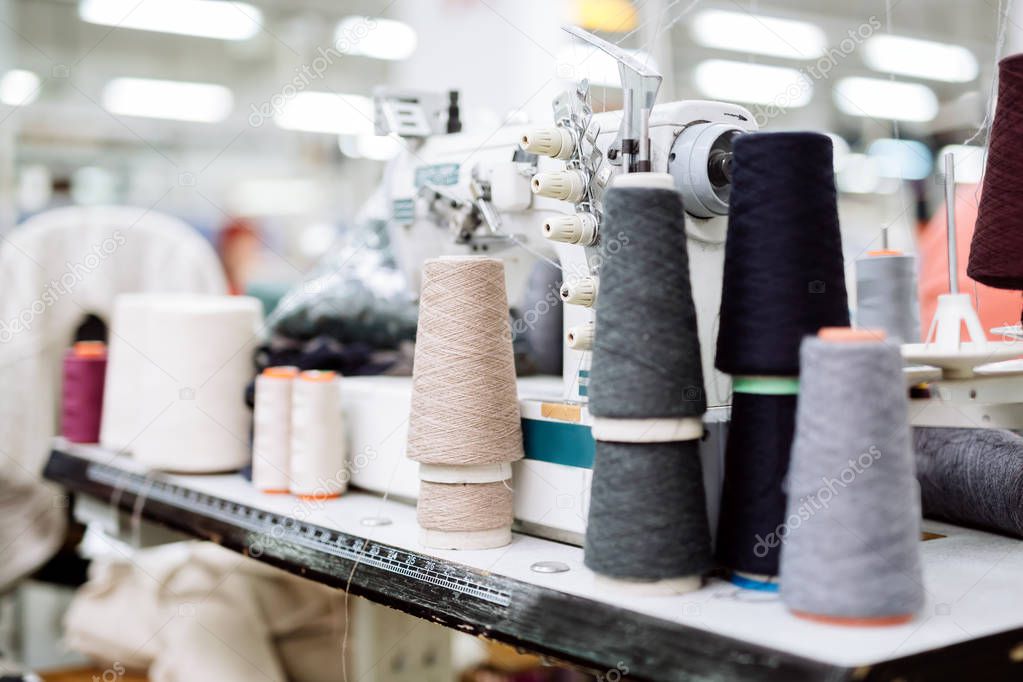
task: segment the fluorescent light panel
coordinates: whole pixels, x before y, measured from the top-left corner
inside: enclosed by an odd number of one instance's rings
[[[116,27],[236,41],[250,38],[260,31],[263,19],[261,11],[248,3],[215,0],[93,0],[81,0],[79,4],[79,16],[85,22]]]
[[[785,109],[806,106],[812,97],[813,85],[802,73],[795,69],[724,60],[707,60],[697,65],[694,71],[694,83],[697,89],[706,96],[713,99],[768,105],[773,104]]]
[[[933,167],[931,152],[927,146],[919,141],[883,138],[874,141],[870,144],[867,154],[879,162],[879,173],[881,177],[914,180],[920,180],[929,176]]]
[[[411,56],[417,45],[417,34],[411,26],[399,21],[375,17],[350,16],[343,19],[338,23],[335,33],[335,45],[344,54],[357,55],[384,60],[404,60]]]
[[[700,11],[691,22],[691,31],[694,41],[705,47],[793,59],[813,60],[825,55],[827,40],[824,31],[813,23],[752,14],[747,12],[712,10]]]
[[[938,101],[934,92],[925,85],[869,78],[853,77],[840,80],[834,90],[834,101],[839,110],[853,116],[914,122],[925,122],[933,120],[938,112]]]
[[[0,102],[9,106],[25,106],[35,101],[39,93],[40,83],[39,77],[31,71],[17,69],[6,72],[0,80]]]
[[[308,91],[297,94],[283,106],[281,110],[274,118],[276,124],[283,129],[344,135],[372,135],[374,130],[373,119],[374,114],[372,101],[368,98],[360,95]]]
[[[866,41],[862,48],[864,62],[871,68],[877,71],[918,78],[947,82],[960,83],[973,81],[978,76],[979,68],[977,60],[973,53],[965,47],[893,35],[875,35]]]
[[[233,96],[230,90],[224,86],[212,84],[135,78],[118,78],[109,82],[103,90],[102,99],[104,107],[112,113],[121,115],[209,123],[223,121],[230,113],[233,106]]]

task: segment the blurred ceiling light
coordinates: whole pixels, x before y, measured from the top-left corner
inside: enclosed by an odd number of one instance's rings
[[[617,61],[606,53],[592,46],[576,43],[561,48],[555,56],[557,76],[564,79],[578,81],[586,78],[591,85],[610,87],[620,87],[621,79]],[[657,71],[657,64],[650,53],[640,50],[624,50],[642,63]]]
[[[705,10],[697,14],[691,23],[691,31],[694,41],[705,47],[793,59],[817,59],[825,54],[827,46],[826,36],[822,29],[811,23],[752,14],[744,11]]]
[[[926,122],[934,119],[938,112],[938,101],[934,92],[926,85],[869,78],[852,77],[839,80],[833,92],[835,104],[844,113],[855,116],[916,122]]]
[[[291,100],[287,101],[274,118],[276,124],[283,129],[344,135],[372,135],[374,130],[373,119],[374,113],[372,99],[358,95],[308,91],[296,94]]]
[[[933,80],[958,83],[973,81],[978,76],[979,68],[977,60],[973,53],[965,47],[893,35],[875,35],[867,40],[863,46],[863,59],[868,66],[877,71]]]
[[[587,30],[617,33],[631,31],[637,27],[638,12],[630,0],[577,0],[575,11],[575,23]]]
[[[379,161],[387,161],[397,156],[402,150],[404,146],[399,137],[387,135],[362,135],[358,136],[339,136],[339,148],[345,155],[351,158],[362,158]]]
[[[307,215],[321,210],[325,194],[320,186],[314,179],[300,178],[279,178],[277,179],[250,179],[241,181],[233,187],[228,196],[228,205],[231,210],[243,216],[258,216]]]
[[[944,171],[944,156],[949,153],[953,154],[955,171],[955,179],[957,183],[966,184],[979,184],[982,178],[987,156],[987,152],[984,147],[972,145],[948,145],[939,151],[936,158],[939,170]]]
[[[176,81],[133,78],[117,78],[110,81],[103,90],[102,99],[104,107],[114,114],[185,121],[210,123],[222,121],[230,114],[233,106],[233,95],[229,89],[221,85]]]
[[[879,173],[881,177],[911,180],[922,180],[929,176],[933,167],[931,152],[927,146],[919,141],[882,138],[871,143],[867,152],[868,156],[877,159],[879,163]]]
[[[84,22],[117,27],[227,40],[245,40],[260,32],[263,18],[260,10],[247,3],[211,0],[132,0],[79,0],[79,16]]]
[[[842,171],[837,175],[836,182],[838,190],[845,193],[860,194],[868,194],[877,192],[881,184],[878,161],[864,154],[852,153],[846,157]]]
[[[399,21],[375,17],[351,16],[343,19],[338,23],[335,33],[335,47],[344,54],[357,55],[384,60],[404,60],[411,56],[417,45],[417,35],[414,29],[407,24]]]
[[[0,103],[11,106],[22,106],[30,104],[35,101],[39,93],[40,81],[36,74],[28,70],[14,69],[6,72],[0,80]]]
[[[694,71],[694,83],[697,89],[706,96],[715,99],[777,106],[781,109],[797,108],[807,105],[812,97],[813,86],[807,77],[796,69],[723,60],[708,60],[698,64]]]

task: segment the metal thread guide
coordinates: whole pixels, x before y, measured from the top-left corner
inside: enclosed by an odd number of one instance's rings
[[[90,481],[110,486],[117,490],[222,521],[250,532],[250,547],[256,547],[261,543],[267,547],[275,543],[289,543],[387,571],[501,606],[510,606],[511,594],[478,574],[426,556],[288,517],[203,493],[156,478],[145,476],[100,463],[90,463],[85,474]]]

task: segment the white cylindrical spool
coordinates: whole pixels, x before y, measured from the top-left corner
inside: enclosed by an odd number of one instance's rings
[[[290,469],[292,393],[294,380],[299,375],[296,367],[269,367],[255,381],[252,481],[256,488],[266,493],[287,493],[290,489]]]
[[[333,371],[307,371],[301,373],[293,385],[292,400],[291,455],[290,462],[291,492],[301,497],[321,500],[338,496],[346,490],[349,477],[346,455],[339,378]]]
[[[110,351],[128,355],[127,363],[115,358],[108,366],[108,377],[117,388],[109,418],[124,420],[113,429],[116,441],[131,436],[125,445],[141,463],[156,469],[195,473],[211,473],[238,469],[250,461],[249,438],[251,415],[244,403],[244,390],[252,375],[251,357],[258,340],[257,332],[261,319],[261,302],[251,297],[162,294],[133,296],[127,307],[119,306],[119,313],[127,309],[138,343],[115,344]],[[117,313],[111,336],[117,338],[123,325]],[[121,404],[128,399],[136,404],[128,409]],[[132,344],[132,354],[125,353],[125,345]]]
[[[105,377],[100,442],[106,448],[119,451],[126,450],[145,422],[138,418],[143,406],[140,396],[142,371],[148,362],[142,351],[150,345],[147,336],[150,331],[148,318],[152,296],[143,294],[122,294],[116,298],[110,325],[107,372]]]

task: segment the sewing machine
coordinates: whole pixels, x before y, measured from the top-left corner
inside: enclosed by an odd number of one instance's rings
[[[661,77],[632,55],[578,28],[564,30],[613,56],[619,64],[624,102],[623,111],[592,113],[586,81],[553,99],[553,126],[507,126],[487,135],[440,134],[446,98],[419,93],[380,91],[376,97],[378,134],[401,134],[410,148],[391,164],[385,182],[390,211],[390,237],[399,263],[412,283],[419,283],[422,262],[438,255],[473,253],[503,258],[510,302],[520,300],[537,259],[558,259],[563,270],[564,334],[563,375],[560,382],[534,378],[519,381],[527,459],[516,466],[516,515],[522,525],[549,537],[578,542],[584,529],[594,442],[590,433],[586,399],[592,341],[595,335],[593,306],[599,293],[601,244],[610,252],[627,247],[628,235],[603,233],[602,196],[618,173],[650,171],[671,173],[685,203],[691,278],[697,311],[708,406],[708,437],[701,443],[712,524],[716,518],[730,391],[729,379],[714,369],[717,317],[720,302],[730,180],[731,145],[735,136],[757,129],[752,114],[738,105],[706,101],[655,103]],[[384,464],[365,467],[353,473],[354,484],[414,498],[418,487],[414,465],[394,475],[391,448],[405,445],[401,442],[389,442]],[[365,390],[348,379],[349,420],[384,419],[364,406],[382,393],[389,395],[389,411],[399,413],[407,400],[403,387],[387,380],[363,381]],[[380,446],[353,429],[352,452]],[[368,433],[388,433],[382,424]]]

